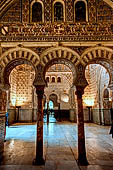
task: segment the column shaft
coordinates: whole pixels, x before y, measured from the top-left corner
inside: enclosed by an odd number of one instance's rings
[[[43,153],[43,98],[44,90],[44,86],[38,86],[37,85],[36,90],[38,101],[38,105],[37,120],[37,133],[36,148],[36,160],[35,158],[34,164],[39,165],[40,165],[44,164]]]
[[[47,123],[49,123],[49,102],[47,102]]]
[[[77,95],[78,111],[78,164],[83,165],[88,165],[88,162],[86,156],[85,141],[84,127],[84,123],[83,110],[82,95],[84,91],[85,90],[81,87],[79,87],[81,88],[77,87],[76,95]]]

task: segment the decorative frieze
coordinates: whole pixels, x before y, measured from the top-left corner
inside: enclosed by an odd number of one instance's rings
[[[79,23],[74,24],[64,23],[59,24],[55,23],[51,24],[52,23],[36,24],[29,24],[25,23],[27,24],[14,24],[6,25],[9,27],[9,31],[7,35],[3,35],[2,32],[0,32],[1,36],[0,41],[104,41],[113,40],[113,35],[112,24],[110,23],[100,23],[96,24],[86,23],[81,24]],[[1,29],[4,25],[5,27],[5,23],[3,26],[1,23]]]
[[[76,47],[70,46],[68,47],[75,51],[81,56],[88,47],[89,46],[84,46]]]

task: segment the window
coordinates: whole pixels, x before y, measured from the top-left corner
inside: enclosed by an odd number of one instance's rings
[[[47,84],[49,81],[49,77],[47,77],[46,80]]]
[[[57,82],[61,83],[61,77],[58,77],[57,80]]]
[[[52,77],[52,83],[56,82],[55,81],[55,77]]]
[[[63,4],[60,2],[56,2],[54,5],[54,20],[55,22],[59,22],[64,21],[64,17]]]
[[[103,97],[105,98],[109,98],[109,93],[108,89],[105,89],[104,92]]]
[[[78,1],[76,2],[75,3],[75,21],[82,22],[86,21],[87,20],[86,16],[87,18],[86,14],[87,10],[86,12],[86,3],[83,1]]]
[[[32,22],[42,22],[42,4],[39,2],[35,2],[32,6]]]

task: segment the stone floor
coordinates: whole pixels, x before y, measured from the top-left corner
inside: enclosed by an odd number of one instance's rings
[[[87,157],[89,164],[87,167],[83,166],[78,166],[77,163],[77,124],[68,122],[62,122],[60,123],[51,123],[48,125],[44,122],[44,152],[45,166],[32,166],[32,162],[35,157],[35,147],[36,129],[36,125],[23,125],[25,124],[10,126],[7,130],[7,134],[6,138],[5,147],[4,158],[0,166],[0,170],[113,170],[113,140],[109,134],[110,127],[105,126],[101,126],[93,124],[85,124],[86,139]]]

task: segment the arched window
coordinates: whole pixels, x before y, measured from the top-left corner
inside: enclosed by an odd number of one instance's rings
[[[52,83],[55,83],[55,77],[52,77]]]
[[[61,83],[61,77],[58,77],[57,80],[58,83]]]
[[[108,89],[105,89],[103,95],[104,98],[109,98],[109,93]]]
[[[42,4],[39,2],[35,2],[32,6],[32,22],[42,22]]]
[[[64,21],[64,17],[63,4],[60,2],[56,2],[54,5],[54,21],[56,22],[60,22]]]
[[[49,77],[47,77],[46,80],[46,82],[49,82]]]
[[[86,8],[87,4],[85,2],[87,1],[85,1],[81,0],[83,1],[78,1],[76,2],[75,0],[75,21],[82,22],[87,21],[87,16],[88,18],[87,13],[87,9]]]

